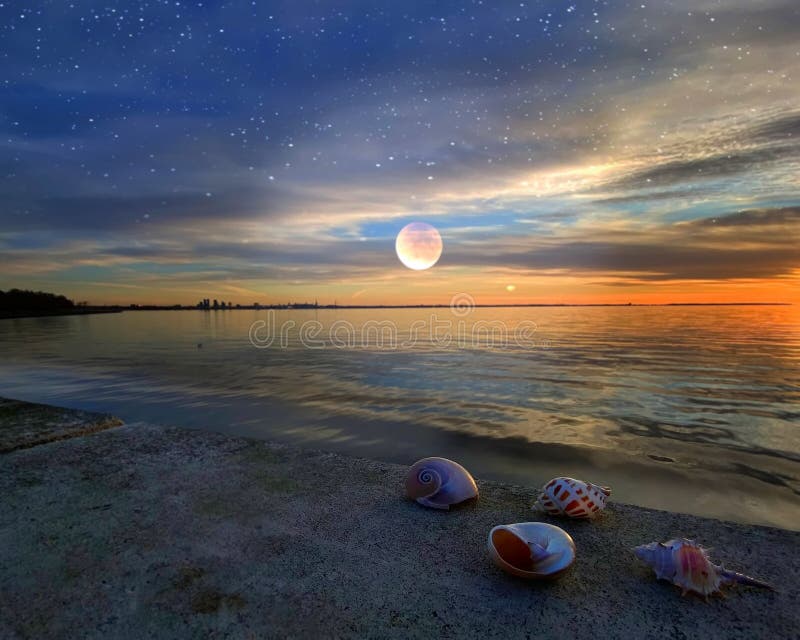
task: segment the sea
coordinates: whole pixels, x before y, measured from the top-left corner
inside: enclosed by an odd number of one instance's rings
[[[612,486],[612,500],[742,522],[800,530],[800,310],[793,306],[716,306],[478,307],[466,300],[441,308],[126,311],[122,313],[0,320],[0,396],[112,413],[131,425],[148,422],[215,431],[403,464],[431,455],[456,459],[478,478],[512,482],[534,490],[552,477],[566,475]],[[509,514],[510,522],[533,518],[533,514]]]

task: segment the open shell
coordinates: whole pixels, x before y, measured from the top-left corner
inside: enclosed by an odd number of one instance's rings
[[[410,498],[427,507],[447,510],[452,506],[471,499],[478,498],[478,489],[474,479],[464,467],[449,459],[437,457],[429,457],[417,461],[409,470],[405,483],[406,493]]]
[[[527,579],[551,579],[560,575],[572,565],[576,556],[575,543],[568,533],[556,526],[540,522],[527,522],[496,526],[490,532],[488,538],[489,554],[496,565],[510,574]]]

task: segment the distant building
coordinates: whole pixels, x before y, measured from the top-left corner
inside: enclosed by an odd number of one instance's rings
[[[319,308],[318,302],[316,301],[313,303],[306,302],[298,303],[299,302],[292,303],[288,303],[286,308],[293,309],[315,309]]]

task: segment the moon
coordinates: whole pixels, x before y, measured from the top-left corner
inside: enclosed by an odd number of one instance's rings
[[[421,222],[412,222],[405,226],[397,235],[395,247],[399,260],[408,268],[414,270],[425,270],[435,265],[441,256],[443,245],[441,237],[437,229],[431,225]]]

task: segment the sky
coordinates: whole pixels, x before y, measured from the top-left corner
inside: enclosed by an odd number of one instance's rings
[[[303,1],[284,2],[0,0],[0,286],[48,290],[93,303],[194,303],[205,296],[235,303],[305,301],[345,304],[445,303],[456,293],[468,293],[479,303],[625,303],[767,301],[800,302],[800,3],[782,0],[593,2]],[[423,272],[406,269],[394,253],[396,233],[412,220],[437,227],[445,247],[437,265]]]

